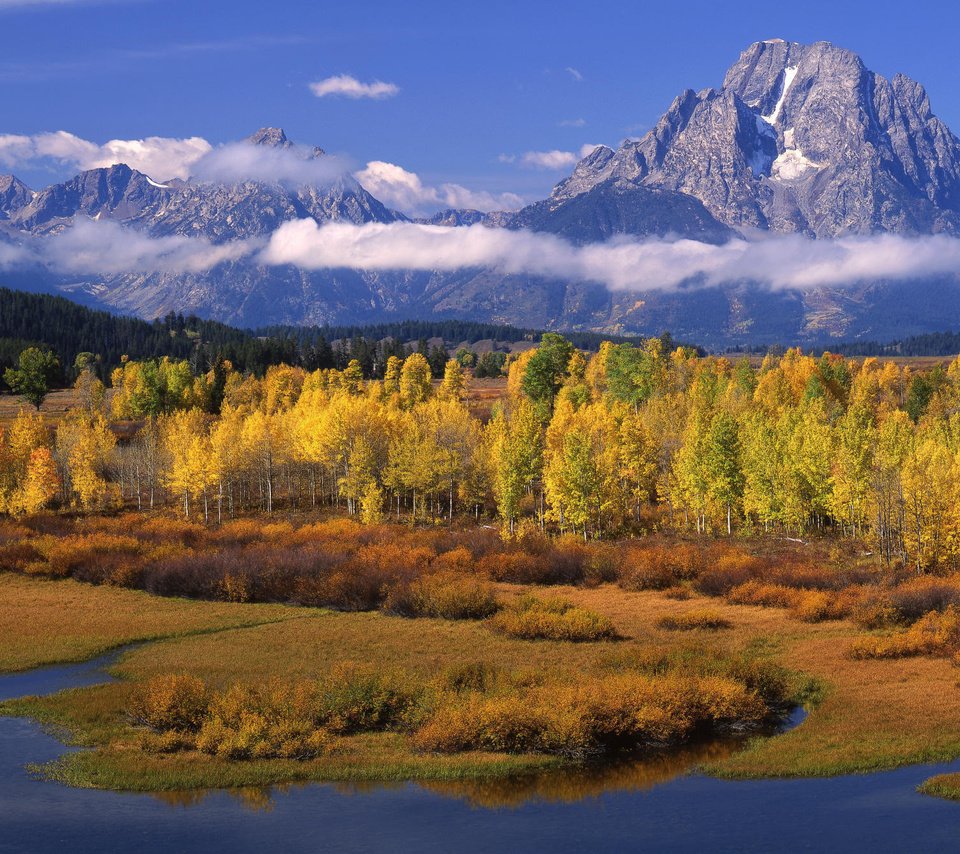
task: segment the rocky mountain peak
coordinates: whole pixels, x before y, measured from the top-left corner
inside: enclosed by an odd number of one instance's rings
[[[889,81],[868,69],[858,54],[825,41],[807,45],[776,38],[752,43],[728,69],[720,89],[683,90],[644,139],[624,142],[617,151],[594,153],[580,161],[571,176],[557,185],[551,198],[562,202],[613,177],[695,196],[720,221],[732,227],[752,227],[820,236],[887,231],[910,233],[960,232],[960,142],[934,114],[924,88],[901,74]]]
[[[268,127],[263,127],[246,138],[246,142],[256,145],[283,150],[296,149],[297,145],[289,139],[282,128]],[[315,146],[306,150],[301,150],[304,156],[311,158],[317,158],[325,156],[325,150]]]
[[[34,195],[28,186],[12,175],[0,175],[0,219],[5,219],[28,204]]]
[[[264,127],[247,137],[247,141],[255,145],[259,145],[276,148],[289,148],[293,147],[293,143],[289,140],[282,128],[270,127]]]

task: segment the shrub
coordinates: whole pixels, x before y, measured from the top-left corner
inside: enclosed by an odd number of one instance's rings
[[[200,679],[186,674],[172,674],[154,677],[133,695],[130,707],[130,714],[136,722],[158,731],[195,732],[200,728],[209,709],[210,701],[205,685]]]
[[[510,607],[503,610],[490,619],[489,624],[492,629],[514,638],[556,640],[583,642],[615,639],[617,634],[612,623],[607,617],[569,603],[556,600],[544,601],[532,596],[525,596]]]
[[[407,728],[417,720],[425,699],[423,690],[413,685],[399,674],[378,672],[370,668],[343,664],[326,680],[320,695],[316,718],[331,732],[342,734]]]
[[[394,585],[388,592],[382,608],[387,612],[409,617],[430,617],[450,619],[482,619],[490,616],[498,610],[498,603],[490,584],[478,578],[455,572],[447,571],[421,577],[410,582]]]
[[[860,638],[851,646],[851,655],[857,659],[910,657],[928,654],[942,655],[955,653],[960,645],[960,609],[956,606],[948,606],[943,612],[931,611],[905,631],[881,637]]]
[[[447,669],[440,677],[440,687],[456,692],[469,691],[488,692],[502,680],[502,673],[497,667],[483,662],[471,662],[466,664],[454,665]]]
[[[620,586],[629,590],[659,590],[674,586],[678,581],[693,579],[700,574],[703,568],[703,552],[695,546],[681,544],[670,546],[650,546],[628,550],[619,577]]]
[[[691,591],[687,586],[681,585],[675,585],[663,590],[663,595],[667,598],[678,601],[682,601],[691,599],[693,595]]]
[[[798,590],[783,585],[766,582],[753,579],[728,590],[725,598],[729,601],[736,604],[789,608],[799,603],[802,595]]]
[[[744,684],[728,677],[710,676],[696,678],[673,675],[657,676],[628,673],[596,677],[575,685],[548,685],[534,688],[524,694],[486,696],[475,694],[446,697],[431,718],[415,733],[415,744],[419,749],[446,753],[470,750],[485,750],[513,753],[537,752],[584,756],[683,741],[698,731],[759,724],[769,713],[761,698]]]
[[[670,630],[721,629],[731,628],[732,623],[715,610],[701,609],[678,614],[667,615],[657,620],[657,627]]]
[[[805,622],[820,622],[828,620],[844,619],[852,614],[859,600],[860,591],[855,588],[831,592],[814,590],[808,591],[803,591],[795,604],[791,608],[792,613],[799,619]]]
[[[960,604],[960,586],[949,580],[930,577],[913,578],[896,586],[879,590],[863,599],[853,614],[857,622],[865,628],[880,628],[899,625],[910,625],[931,611],[941,612]]]
[[[233,760],[278,758],[309,759],[324,751],[328,743],[328,736],[315,720],[317,709],[317,686],[309,681],[291,685],[272,683],[265,686],[234,685],[211,700],[208,716],[196,737],[197,750]]]
[[[722,554],[713,566],[705,570],[695,581],[694,585],[699,591],[708,595],[717,596],[723,596],[732,589],[752,580],[761,578],[765,568],[764,562],[755,557],[737,552]]]

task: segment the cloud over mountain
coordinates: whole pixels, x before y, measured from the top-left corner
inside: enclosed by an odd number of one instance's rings
[[[495,194],[484,191],[475,191],[455,183],[444,183],[436,187],[424,184],[420,176],[397,165],[382,161],[371,161],[361,170],[353,174],[357,180],[376,197],[388,205],[409,214],[429,214],[440,208],[463,208],[483,211],[516,209],[524,204],[522,197],[512,193]]]
[[[116,139],[100,144],[86,140],[64,130],[31,135],[0,135],[0,165],[9,168],[50,160],[63,165],[84,170],[106,167],[118,163],[123,163],[158,180],[189,177],[193,165],[212,150],[211,143],[200,137],[183,138],[149,137],[142,139]]]

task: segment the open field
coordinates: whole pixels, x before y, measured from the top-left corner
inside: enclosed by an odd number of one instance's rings
[[[144,592],[86,585],[69,579],[40,581],[0,572],[0,672],[19,671],[46,664],[81,661],[94,657],[110,649],[135,642],[295,618],[308,614],[315,615],[316,611],[279,606],[200,602],[193,600],[154,597]]]
[[[69,756],[46,772],[74,785],[153,790],[233,785],[255,785],[303,779],[459,779],[496,776],[552,766],[567,761],[551,755],[475,752],[441,755],[411,749],[409,738],[398,732],[363,733],[340,738],[334,751],[309,761],[275,759],[238,762],[193,752],[168,754],[144,753],[126,712],[133,691],[156,675],[190,672],[217,689],[239,681],[256,683],[321,678],[343,662],[406,673],[425,680],[467,663],[491,663],[511,673],[574,680],[615,670],[626,661],[681,650],[696,658],[706,646],[729,653],[744,651],[804,674],[793,689],[810,702],[812,712],[800,728],[779,737],[759,739],[747,750],[717,761],[712,772],[727,776],[829,775],[960,756],[960,692],[954,667],[946,658],[860,661],[848,656],[849,644],[863,632],[847,620],[804,624],[780,608],[736,605],[696,595],[682,601],[657,591],[629,592],[607,583],[596,587],[554,586],[548,594],[609,617],[623,639],[615,642],[580,644],[516,640],[492,632],[480,621],[402,618],[379,613],[342,613],[276,606],[256,606],[174,600],[66,581],[52,582],[3,575],[3,618],[0,629],[6,669],[39,661],[74,660],[130,639],[179,634],[131,650],[115,667],[120,683],[67,692],[47,699],[6,704],[4,712],[27,714],[68,729],[77,743],[97,748]],[[730,624],[725,630],[696,629],[680,632],[656,627],[663,618],[700,612],[706,605]],[[506,602],[544,588],[500,583],[496,592]],[[64,638],[56,638],[55,614],[79,615]]]

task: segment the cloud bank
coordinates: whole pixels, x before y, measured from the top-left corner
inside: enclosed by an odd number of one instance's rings
[[[259,259],[268,264],[291,264],[308,269],[347,267],[376,271],[397,270],[450,271],[467,268],[489,268],[505,274],[522,274],[569,280],[600,282],[613,290],[640,291],[674,289],[685,284],[715,285],[748,280],[777,288],[803,289],[885,279],[907,279],[960,272],[960,239],[943,236],[910,238],[893,235],[816,240],[794,235],[750,241],[739,239],[718,246],[691,240],[615,238],[605,243],[575,246],[553,235],[476,226],[453,228],[403,223],[354,225],[334,222],[321,226],[309,219],[285,223],[274,232]]]
[[[200,238],[180,236],[151,237],[108,221],[81,220],[61,233],[15,245],[0,242],[0,269],[42,264],[53,272],[90,275],[163,272],[172,273],[202,272],[224,262],[245,259],[261,265],[293,265],[310,270],[349,268],[379,272],[396,270],[449,272],[466,269],[488,269],[507,275],[528,275],[568,281],[600,282],[612,290],[638,292],[699,287],[749,281],[775,288],[801,290],[887,280],[904,280],[960,273],[960,239],[941,235],[915,238],[892,235],[814,240],[795,235],[749,240],[737,239],[718,246],[691,240],[616,238],[605,243],[576,246],[554,235],[479,226],[453,228],[406,223],[378,224],[318,223],[309,219],[284,223],[265,241],[239,241],[217,245]]]
[[[379,100],[397,95],[400,90],[398,86],[392,83],[377,80],[370,83],[364,83],[349,75],[343,74],[329,77],[309,84],[309,88],[314,95],[319,98],[331,96],[344,97],[355,99],[370,99]]]
[[[251,144],[247,142],[235,142],[216,147],[192,164],[190,174],[192,179],[208,182],[230,184],[251,181],[296,185],[326,186],[342,176],[347,170],[348,164],[340,158],[328,155],[316,156],[309,150],[297,147],[281,148]]]
[[[514,210],[524,205],[524,198],[512,193],[493,194],[483,191],[474,191],[455,183],[445,183],[437,187],[425,185],[418,175],[395,164],[382,161],[372,161],[353,175],[369,192],[389,206],[414,215],[426,215],[443,208],[469,208],[483,211],[500,210]]]
[[[205,239],[175,235],[155,237],[110,221],[79,219],[71,227],[53,235],[40,238],[29,238],[19,245],[0,242],[0,270],[40,265],[54,273],[74,275],[104,276],[129,273],[194,273],[206,271],[224,262],[238,260],[257,251],[262,245],[256,241],[236,241],[216,245]]]

